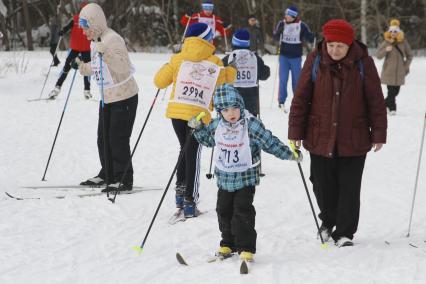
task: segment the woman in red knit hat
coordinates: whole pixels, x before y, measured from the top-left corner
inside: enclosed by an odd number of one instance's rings
[[[333,237],[336,245],[340,247],[353,245],[353,238],[358,226],[359,217],[361,181],[367,152],[373,149],[377,153],[386,141],[387,121],[385,105],[378,74],[372,58],[368,54],[367,47],[355,39],[355,33],[350,23],[340,19],[334,19],[326,23],[323,27],[324,40],[318,43],[317,47],[307,58],[304,64],[290,111],[288,137],[299,147],[303,144],[304,148],[310,152],[311,162],[311,180],[320,211],[319,217],[322,221],[319,233],[326,242]]]

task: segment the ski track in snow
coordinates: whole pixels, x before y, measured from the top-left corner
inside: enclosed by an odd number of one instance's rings
[[[46,177],[46,182],[40,182],[71,81],[73,69],[63,86],[61,93],[55,101],[26,102],[28,98],[38,98],[51,58],[48,51],[26,53],[29,63],[26,74],[16,74],[12,69],[0,79],[1,102],[0,107],[0,178],[2,195],[0,199],[0,283],[244,283],[426,283],[426,206],[426,153],[423,156],[410,239],[406,237],[426,102],[425,89],[426,58],[415,58],[406,84],[397,98],[398,114],[389,118],[388,142],[380,152],[368,154],[363,178],[360,225],[352,247],[338,249],[330,241],[328,249],[322,249],[316,235],[316,228],[297,166],[294,162],[281,161],[263,152],[263,170],[266,174],[257,190],[254,203],[256,208],[257,253],[248,275],[240,275],[238,257],[207,264],[208,259],[218,247],[220,238],[215,210],[217,189],[214,180],[204,178],[209,168],[211,150],[204,148],[202,153],[201,184],[199,208],[206,213],[197,218],[171,225],[166,222],[175,211],[173,185],[169,190],[142,252],[139,256],[131,247],[140,245],[163,192],[153,191],[118,197],[114,205],[103,196],[83,198],[71,197],[60,200],[50,197],[65,191],[24,189],[20,186],[63,184],[74,184],[96,175],[99,168],[96,140],[98,103],[83,99],[83,79],[77,75]],[[164,115],[170,87],[164,99],[161,91],[134,158],[135,184],[145,187],[165,187],[178,157],[178,144],[169,120]],[[131,53],[131,58],[136,68],[135,76],[140,88],[138,110],[132,138],[132,147],[138,136],[156,91],[152,82],[154,73],[169,60],[170,54]],[[286,142],[288,116],[278,109],[275,102],[270,106],[277,59],[266,55],[264,59],[271,68],[271,79],[261,83],[261,113],[263,122],[277,136]],[[43,97],[53,88],[60,69],[52,68]],[[40,200],[13,200],[3,195],[2,190],[21,196],[41,196]],[[305,151],[302,165],[305,177],[309,178],[309,154]],[[178,264],[174,256],[178,250],[191,266],[185,267]],[[0,65],[10,56],[22,57],[22,52],[12,53],[0,52]],[[99,94],[94,85],[91,92],[98,98]],[[384,61],[376,61],[379,72]],[[65,52],[60,52],[60,58],[64,63]],[[419,248],[410,247],[409,243],[416,244]],[[317,212],[314,195],[310,192]]]

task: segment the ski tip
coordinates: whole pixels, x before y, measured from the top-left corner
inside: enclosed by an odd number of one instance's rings
[[[245,260],[242,260],[240,268],[240,274],[248,274],[248,268],[247,264]]]
[[[139,255],[143,252],[143,248],[142,248],[139,246],[135,246],[131,248],[136,251]]]
[[[321,246],[322,249],[327,249],[328,248],[328,244],[326,243],[322,243]]]
[[[176,258],[179,263],[183,265],[188,266],[188,265],[184,259],[183,259],[182,255],[178,252],[176,254]]]

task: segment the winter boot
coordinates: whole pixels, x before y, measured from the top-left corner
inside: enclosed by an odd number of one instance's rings
[[[242,251],[240,254],[240,259],[243,260],[250,262],[253,261],[253,253],[245,251]]]
[[[91,93],[90,94],[90,90],[84,90],[84,98],[87,99],[91,99],[93,97]]]
[[[197,217],[196,211],[197,212],[195,201],[184,198],[183,208],[184,210],[184,214],[185,218],[188,218]]]
[[[60,86],[55,86],[54,90],[51,91],[48,96],[48,99],[54,100],[59,94],[61,89]]]
[[[321,236],[323,241],[326,242],[330,239],[332,231],[332,228],[330,228],[322,224],[318,232],[318,238],[320,234]]]
[[[185,185],[181,183],[177,183],[175,189],[176,192],[175,195],[176,208],[183,208],[184,204],[184,195],[186,187]]]
[[[87,180],[80,183],[80,185],[94,187],[99,187],[105,184],[105,180],[99,177],[100,176],[95,176],[97,177],[90,178]]]
[[[232,256],[233,254],[233,252],[231,248],[226,246],[221,246],[218,251],[217,250],[216,256],[222,259],[228,258]]]
[[[335,243],[336,246],[341,247],[352,246],[354,245],[353,241],[346,237],[340,237]]]

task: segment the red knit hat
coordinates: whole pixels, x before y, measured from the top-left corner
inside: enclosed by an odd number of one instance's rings
[[[328,42],[340,42],[344,43],[348,45],[351,45],[354,40],[355,36],[355,33],[351,24],[346,21],[342,19],[333,19],[324,24],[322,28],[324,37],[327,43]]]

